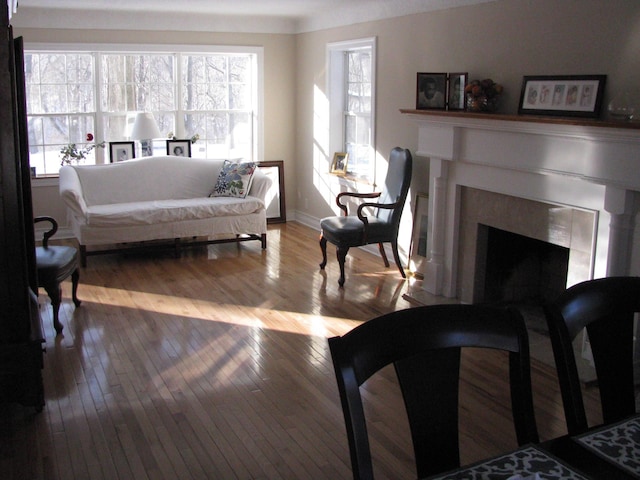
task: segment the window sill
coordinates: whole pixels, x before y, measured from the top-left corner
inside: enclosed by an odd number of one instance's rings
[[[343,179],[350,182],[367,185],[372,186],[376,186],[368,179],[363,177],[359,177],[353,174],[349,173],[345,174],[331,174],[341,179]]]
[[[42,175],[34,177],[31,177],[31,184],[32,188],[44,187],[57,186],[59,185],[59,176],[56,174],[52,174],[50,175]]]

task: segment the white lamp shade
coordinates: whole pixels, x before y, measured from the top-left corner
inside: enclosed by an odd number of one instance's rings
[[[147,140],[155,138],[160,138],[162,135],[153,116],[150,112],[140,112],[136,115],[131,134],[131,140]]]

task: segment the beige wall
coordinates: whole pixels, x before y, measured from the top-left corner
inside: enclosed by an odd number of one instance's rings
[[[640,2],[633,0],[502,0],[480,5],[427,13],[298,35],[296,60],[297,114],[296,152],[297,164],[297,208],[308,219],[321,218],[335,211],[333,196],[344,186],[329,178],[327,159],[333,155],[324,139],[320,120],[323,107],[314,87],[326,93],[326,70],[325,49],[327,43],[376,36],[377,40],[377,115],[376,144],[379,157],[385,155],[397,144],[415,151],[417,144],[417,126],[398,112],[400,108],[415,108],[416,72],[469,72],[471,79],[490,77],[504,85],[505,90],[500,109],[501,113],[517,113],[521,84],[523,75],[559,74],[608,74],[605,105],[613,93],[628,90],[640,95]],[[408,204],[403,220],[401,246],[407,251],[414,197],[417,192],[428,190],[428,166],[426,158],[414,160],[414,176]]]
[[[326,43],[375,36],[378,43],[376,147],[379,153],[379,177],[385,173],[384,158],[392,147],[398,145],[415,150],[417,143],[417,127],[399,113],[399,108],[414,108],[416,71],[447,72],[468,71],[471,78],[491,77],[506,86],[501,108],[503,113],[516,113],[522,75],[547,74],[608,74],[606,102],[614,91],[630,90],[638,96],[640,80],[640,2],[631,0],[499,0],[480,5],[427,13],[296,35],[288,35],[113,31],[17,29],[15,33],[24,36],[26,42],[110,42],[164,44],[235,44],[260,45],[265,48],[265,159],[283,159],[285,163],[288,214],[311,222],[333,212],[333,197],[338,190],[345,187],[327,174],[329,159],[332,155],[326,140],[326,125],[323,121],[326,86]],[[411,200],[418,191],[427,191],[428,168],[426,160],[418,158],[415,164]],[[410,215],[404,215],[402,238],[406,251],[410,228]],[[35,199],[35,209],[39,212],[39,201]]]

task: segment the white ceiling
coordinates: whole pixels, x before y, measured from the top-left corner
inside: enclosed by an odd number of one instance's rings
[[[19,7],[11,23],[17,26],[39,28],[92,28],[170,30],[205,30],[265,33],[297,33],[436,10],[447,9],[496,0],[188,0],[184,1],[170,0],[19,0]]]

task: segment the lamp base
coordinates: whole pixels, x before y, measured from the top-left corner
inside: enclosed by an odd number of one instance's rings
[[[153,154],[153,141],[151,140],[142,140],[140,141],[141,145],[141,156],[152,156]]]

